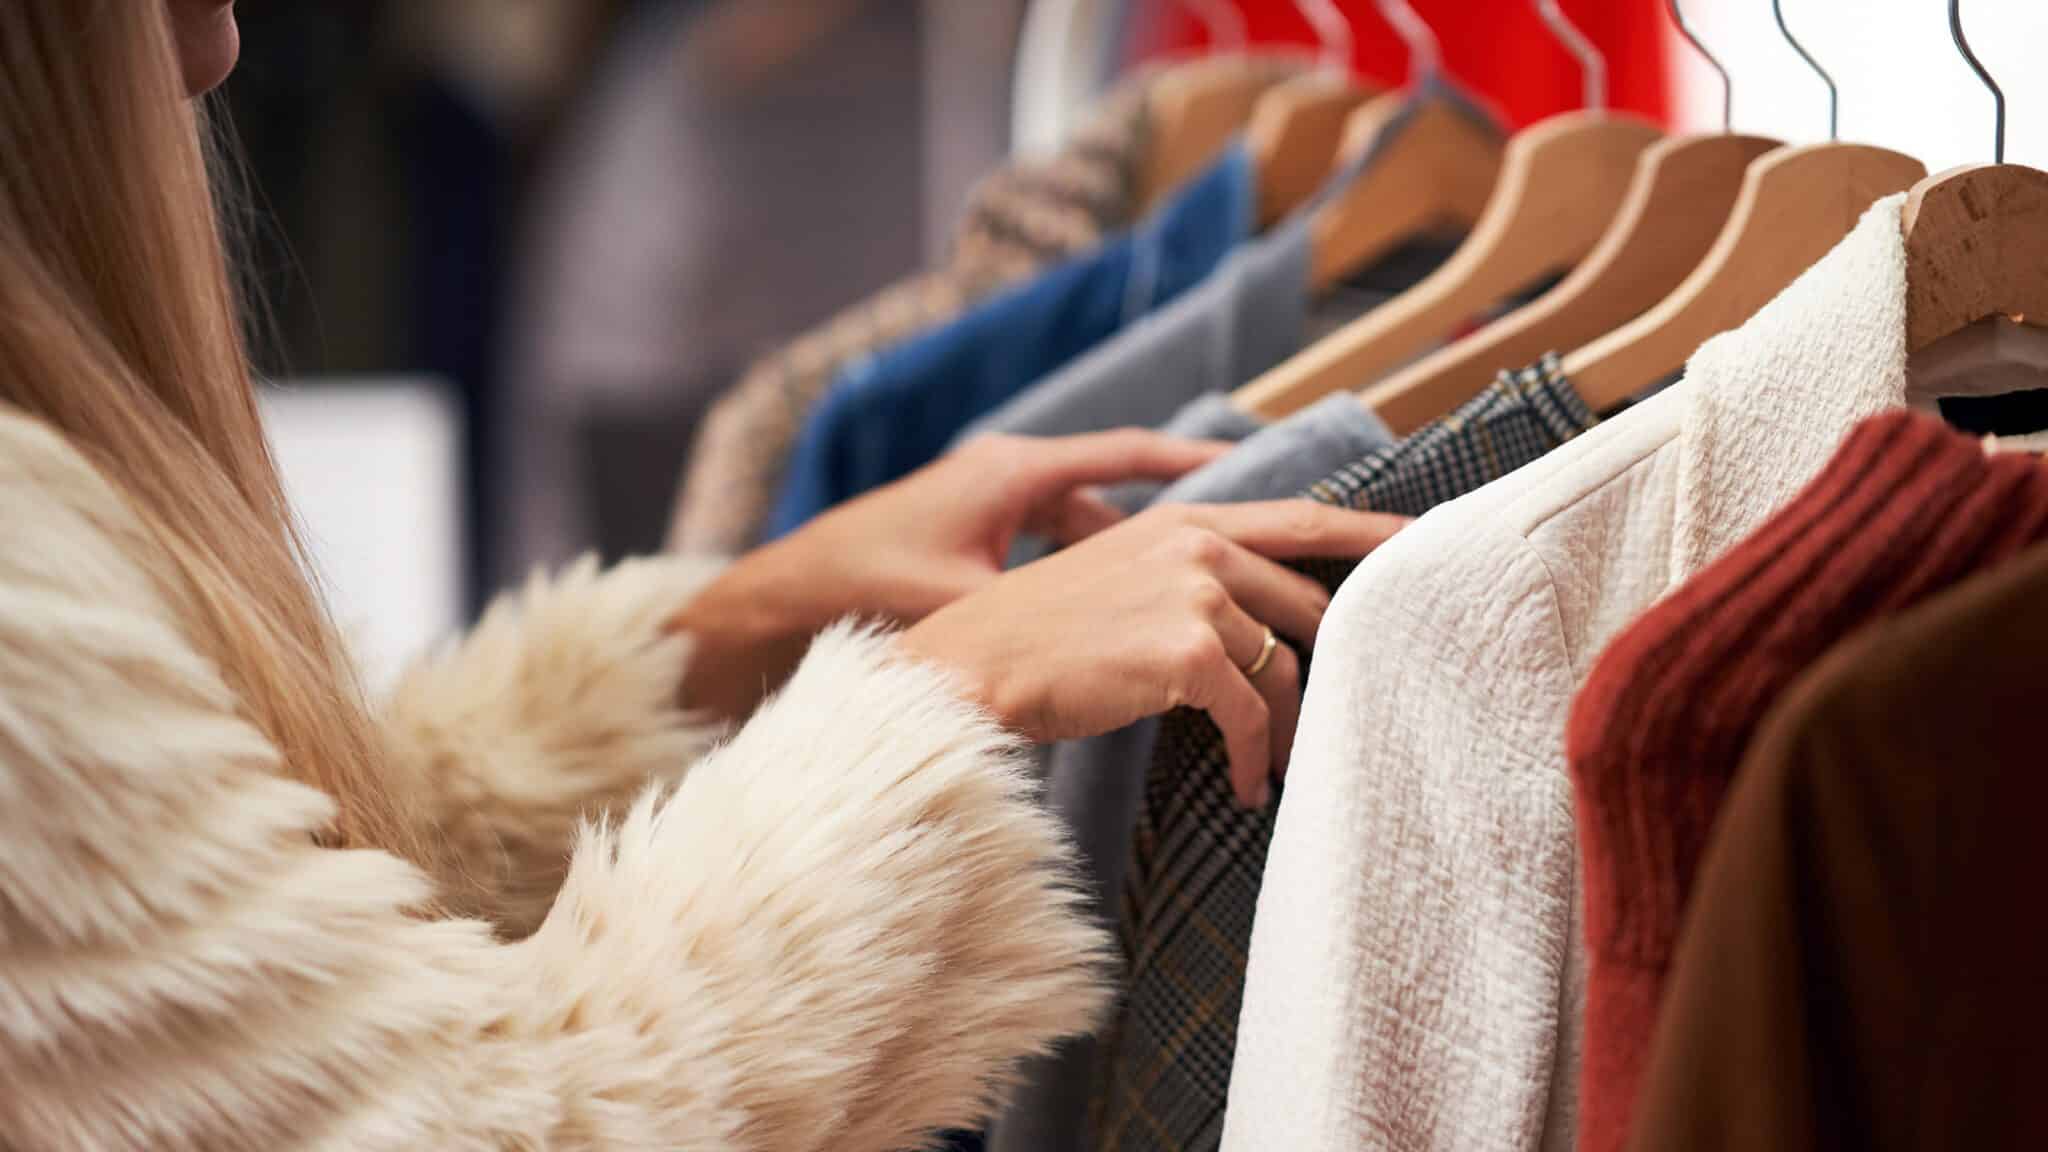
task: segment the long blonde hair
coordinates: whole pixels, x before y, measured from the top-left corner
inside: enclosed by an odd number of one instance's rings
[[[428,853],[397,809],[389,762],[330,619],[301,566],[303,555],[261,426],[208,170],[204,110],[185,96],[164,0],[5,0],[0,5],[0,400],[55,427],[123,492],[162,546],[160,555],[141,558],[188,618],[179,622],[195,645],[214,660],[252,720],[280,750],[286,770],[333,795],[339,806],[335,843],[386,848],[426,865]]]

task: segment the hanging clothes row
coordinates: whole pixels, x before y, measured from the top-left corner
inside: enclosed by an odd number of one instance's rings
[[[1102,1032],[1030,1064],[985,1135],[995,1152],[1722,1148],[2023,1143],[2033,1122],[2014,1054],[2044,1009],[2026,963],[2048,960],[2032,927],[1983,923],[2031,859],[2014,824],[2030,806],[2016,687],[2045,661],[2041,612],[2018,607],[2048,579],[2048,469],[2028,453],[2048,364],[2048,174],[2003,163],[2003,98],[1969,50],[1956,0],[1948,5],[1957,48],[1998,100],[1998,163],[1932,177],[1913,156],[1833,139],[1799,146],[1731,130],[1675,135],[1609,104],[1609,55],[1552,0],[1530,0],[1527,16],[1578,70],[1580,105],[1519,128],[1444,66],[1451,34],[1399,0],[1373,5],[1414,78],[1391,92],[1350,71],[1365,33],[1333,2],[1299,2],[1315,51],[1263,50],[1213,4],[1184,5],[1223,50],[1149,66],[1121,83],[1059,152],[989,177],[952,261],[756,366],[718,405],[679,503],[676,541],[695,550],[739,550],[912,471],[975,435],[1060,436],[1138,425],[1235,446],[1173,485],[1104,493],[1119,509],[1292,498],[1420,518],[1363,563],[1300,562],[1333,596],[1318,635],[1280,637],[1308,675],[1281,780],[1235,776],[1221,731],[1196,710],[1043,751],[1047,800],[1079,845],[1086,897],[1122,944],[1121,994]],[[1774,0],[1769,9],[1793,52],[1826,79]],[[1669,0],[1662,16],[1727,78]],[[1982,978],[1953,989],[1941,965]]]
[[[1771,937],[1752,927],[1762,883],[1719,891],[1718,930],[1684,927],[1694,877],[1718,828],[1718,804],[1767,712],[1831,645],[2038,542],[2039,464],[1985,461],[1976,441],[1896,410],[1956,391],[2041,387],[2048,339],[2019,321],[2048,288],[2035,216],[2048,176],[1998,166],[1927,180],[1916,161],[1877,149],[1834,144],[1753,150],[1713,245],[1662,302],[1602,321],[1617,327],[1556,362],[1551,377],[1603,412],[1638,390],[1633,409],[1505,479],[1427,516],[1347,580],[1324,624],[1257,900],[1230,1091],[1224,1148],[1855,1147],[1887,1125],[1943,1146],[1971,1127],[2001,1145],[2026,1124],[2024,1102],[1995,1077],[1981,1087],[1913,1077],[1908,1037],[1933,1045],[1928,1023],[1865,1026],[1845,1009],[1802,1021],[1803,1005],[1835,1001],[1827,980],[1909,996],[1906,971],[1849,951],[1794,954],[1802,912],[1824,923],[1883,905],[1902,868],[1932,852],[1945,820],[1902,829],[1895,857],[1847,848],[1834,910],[1778,889]],[[1673,164],[1677,147],[1646,151],[1635,193],[1589,266],[1612,272],[1629,228],[1658,202],[1655,166]],[[1922,783],[1948,766],[1925,731],[1943,721],[1899,712],[1901,769]],[[1401,419],[1442,399],[1427,374],[1399,373],[1366,393]],[[1553,326],[1603,293],[1567,284],[1527,322]],[[1663,986],[1681,947],[1690,958],[1688,1015],[1669,1020]],[[2012,1042],[1976,1003],[1972,1057],[1990,1060]],[[1902,948],[1937,920],[1863,919]],[[1757,862],[1727,848],[1728,871],[1804,867],[1787,854]],[[1785,772],[1763,751],[1758,789],[1785,788]],[[1752,827],[1732,835],[1788,847],[1789,829]],[[1744,1000],[1743,978],[1775,983],[1776,1001]],[[1958,196],[1991,209],[1965,223],[1953,214]],[[1907,963],[1932,996],[1939,980],[1917,955]],[[1683,380],[1658,395],[1641,390],[1681,366]],[[1766,1054],[1769,1041],[1796,1033],[1813,1041]],[[1948,861],[1956,877],[1999,863]],[[1812,814],[1844,824],[1873,812]],[[1942,1091],[1983,1109],[1966,1115]]]
[[[990,176],[968,206],[949,264],[888,288],[754,365],[708,413],[690,458],[672,524],[671,544],[684,552],[731,554],[758,542],[805,419],[844,367],[920,333],[940,327],[973,304],[1074,254],[1085,253],[1137,217],[1137,169],[1146,139],[1145,96],[1154,78],[1148,74],[1133,78],[1110,96],[1059,157]]]

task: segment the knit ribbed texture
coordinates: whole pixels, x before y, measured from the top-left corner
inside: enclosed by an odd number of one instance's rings
[[[2038,546],[1836,646],[1784,696],[1761,725],[1725,803],[1686,918],[1630,1133],[1630,1152],[1911,1152],[2048,1148],[2038,1054],[2048,1025],[2048,919],[2033,913],[2048,860],[2039,814],[2048,808],[2048,776],[2042,773],[2041,688],[2048,676],[2048,546]]]
[[[2028,458],[1986,456],[1977,442],[1926,416],[1900,411],[1868,419],[1849,435],[1822,473],[1765,525],[1618,635],[1602,656],[1574,704],[1567,737],[1583,871],[1590,969],[1582,1074],[1579,1148],[1584,1152],[1614,1152],[1623,1146],[1687,901],[1724,796],[1761,719],[1796,677],[1857,628],[1892,615],[2048,537],[2048,471]]]

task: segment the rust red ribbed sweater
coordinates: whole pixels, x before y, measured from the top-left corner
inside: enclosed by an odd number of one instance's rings
[[[1580,1090],[1580,1152],[1616,1152],[1623,1147],[1689,893],[1721,803],[1756,727],[1785,689],[1833,645],[1867,623],[1892,615],[2048,536],[2048,469],[2026,457],[1987,457],[1978,442],[1929,417],[1902,411],[1871,418],[1852,431],[1822,473],[1760,529],[1628,627],[1606,648],[1575,702],[1567,736],[1584,881],[1590,965]]]

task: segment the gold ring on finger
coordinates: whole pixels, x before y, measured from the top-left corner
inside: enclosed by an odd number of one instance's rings
[[[1243,669],[1246,679],[1255,679],[1271,662],[1278,648],[1277,636],[1271,627],[1266,627],[1264,633],[1264,637],[1262,647],[1256,659]]]

